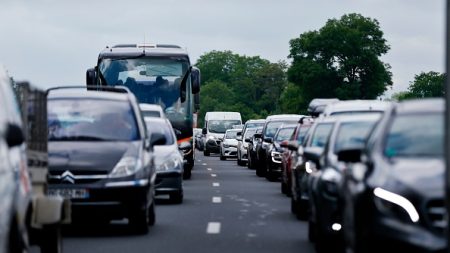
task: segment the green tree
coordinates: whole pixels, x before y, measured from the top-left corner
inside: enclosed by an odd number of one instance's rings
[[[408,91],[411,97],[417,98],[434,97],[443,97],[445,94],[445,87],[444,87],[446,75],[437,72],[432,71],[428,72],[423,72],[418,75],[415,75],[414,81],[410,83],[410,87],[409,85]]]
[[[290,57],[293,61],[288,71],[288,80],[301,87],[303,96],[303,104],[308,103],[312,99],[318,97],[326,98],[335,97],[342,99],[373,99],[383,94],[392,83],[392,75],[390,71],[390,66],[379,59],[382,55],[388,52],[389,48],[377,20],[365,17],[359,14],[347,14],[338,19],[330,19],[319,31],[309,31],[290,41]]]

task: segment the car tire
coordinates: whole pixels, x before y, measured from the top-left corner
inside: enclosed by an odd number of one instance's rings
[[[134,212],[129,218],[129,224],[132,228],[135,231],[139,234],[144,234],[148,233],[148,227],[150,224],[149,214],[151,214],[151,207],[147,207],[144,209],[139,209]]]
[[[295,201],[291,196],[291,213],[295,215],[296,215],[297,211],[297,206]]]
[[[308,221],[308,238],[309,242],[314,243],[316,238],[315,239],[316,230],[315,232],[316,226],[315,228],[315,223],[314,223],[310,221]]]
[[[210,156],[210,153],[205,147],[203,151],[204,156]]]
[[[148,226],[154,226],[156,221],[156,217],[155,206],[154,199],[153,202],[149,208],[148,211]]]
[[[282,193],[286,195],[288,194],[287,186],[286,183],[285,184],[282,180],[281,185],[281,193]]]
[[[174,193],[170,194],[170,201],[175,204],[181,204],[183,201],[183,197],[184,197],[182,192],[176,192],[178,193]]]
[[[245,162],[239,159],[238,158],[237,163],[239,166],[244,166],[247,164]]]
[[[226,157],[221,154],[220,156],[220,160],[226,160]]]
[[[8,245],[8,251],[6,252],[14,253],[18,253],[27,252],[28,248],[28,246],[26,242],[21,238],[21,233],[20,233],[16,223],[15,221],[11,223],[11,228],[9,232]]]
[[[299,221],[300,220],[304,221],[308,219],[308,208],[301,205],[299,202],[295,201],[294,202],[296,213],[296,217]]]
[[[58,224],[54,224],[56,225],[48,225],[43,228],[40,240],[40,248],[42,253],[60,253],[63,251],[62,242],[61,226]]]

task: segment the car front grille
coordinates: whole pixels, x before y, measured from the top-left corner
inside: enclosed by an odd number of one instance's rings
[[[445,205],[444,200],[440,199],[441,200],[435,200],[429,201],[426,208],[428,221],[430,226],[437,232],[440,233],[444,233],[445,230],[447,225],[447,217]]]
[[[96,182],[100,180],[108,178],[108,171],[102,170],[82,170],[78,171],[72,170],[67,170],[63,171],[51,171],[48,176],[49,182],[51,184],[87,184]]]

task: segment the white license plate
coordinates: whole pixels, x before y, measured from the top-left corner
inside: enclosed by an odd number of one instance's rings
[[[66,199],[84,199],[89,198],[89,191],[86,189],[50,189],[46,192],[51,196],[60,196]]]

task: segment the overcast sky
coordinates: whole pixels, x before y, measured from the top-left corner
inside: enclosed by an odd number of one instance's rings
[[[394,86],[390,93],[407,89],[409,82],[413,80],[415,74],[426,71],[444,72],[445,6],[445,0],[221,0],[144,0],[140,1],[90,0],[0,0],[0,61],[16,80],[28,80],[41,86],[85,84],[85,70],[95,65],[98,54],[105,46],[120,43],[132,43],[149,42],[177,44],[187,48],[194,63],[200,55],[213,50],[231,50],[236,53],[251,56],[258,55],[271,61],[286,60],[289,53],[289,40],[297,37],[305,31],[320,29],[329,18],[340,18],[344,14],[355,12],[378,20],[391,49],[382,59],[392,66]]]

